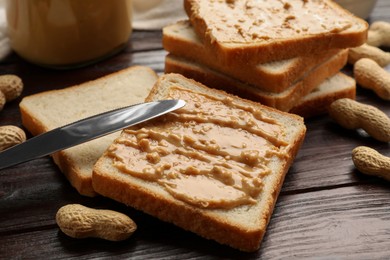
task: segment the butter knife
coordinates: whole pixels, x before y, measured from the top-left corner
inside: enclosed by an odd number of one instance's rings
[[[90,117],[72,123],[52,130],[40,135],[31,138],[25,142],[0,152],[0,170],[12,166],[28,161],[45,156],[64,149],[80,144],[123,129],[162,115],[180,108],[185,105],[185,101],[181,100],[164,100],[138,104],[106,112]]]

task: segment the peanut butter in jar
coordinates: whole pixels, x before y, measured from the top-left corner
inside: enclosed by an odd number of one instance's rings
[[[6,10],[10,43],[15,52],[28,61],[45,67],[56,68],[69,68],[78,67],[93,63],[117,53],[126,46],[132,31],[132,13],[131,0],[11,0],[7,0]]]

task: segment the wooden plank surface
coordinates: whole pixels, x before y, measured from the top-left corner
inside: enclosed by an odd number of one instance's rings
[[[389,144],[377,142],[360,132],[344,130],[326,116],[306,120],[308,129],[305,142],[287,176],[261,248],[258,252],[247,254],[199,237],[174,226],[105,198],[89,198],[81,196],[73,189],[48,157],[0,171],[0,259],[72,258],[83,259],[99,258],[166,259],[189,259],[220,258],[253,259],[310,258],[333,259],[390,259],[390,185],[380,179],[363,175],[354,168],[351,159],[351,150],[358,145],[367,145],[390,157]],[[165,52],[161,47],[161,31],[135,31],[127,48],[121,53],[107,60],[85,68],[67,71],[51,71],[28,64],[13,54],[0,64],[0,74],[12,73],[21,76],[25,84],[24,96],[50,89],[58,89],[97,78],[132,65],[145,65],[163,73]],[[138,230],[130,240],[116,243],[93,239],[76,240],[65,236],[58,228],[55,222],[55,214],[58,208],[69,203],[78,203],[97,208],[108,208],[122,212],[133,218],[138,225]],[[6,105],[0,116],[0,125],[12,124],[21,126],[18,100]],[[390,115],[390,103],[382,101],[369,91],[358,88],[358,100],[375,105]],[[368,21],[384,20],[390,21],[390,0],[380,0]],[[351,68],[347,66],[344,71],[351,74]]]

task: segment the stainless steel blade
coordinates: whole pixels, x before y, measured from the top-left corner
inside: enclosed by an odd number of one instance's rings
[[[10,148],[0,153],[0,170],[12,166],[41,157],[45,156],[64,149],[89,141],[151,119],[175,110],[184,106],[186,101],[180,100],[164,100],[160,101],[139,104],[107,112],[78,121],[62,127],[57,128],[48,132],[32,138],[23,143]]]

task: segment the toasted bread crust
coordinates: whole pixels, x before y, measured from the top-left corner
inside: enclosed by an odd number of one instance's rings
[[[56,164],[72,186],[82,195],[86,196],[91,197],[98,195],[94,190],[92,186],[92,179],[90,175],[80,174],[80,169],[78,169],[74,162],[71,158],[71,153],[64,151],[60,151],[51,155],[55,163]]]

